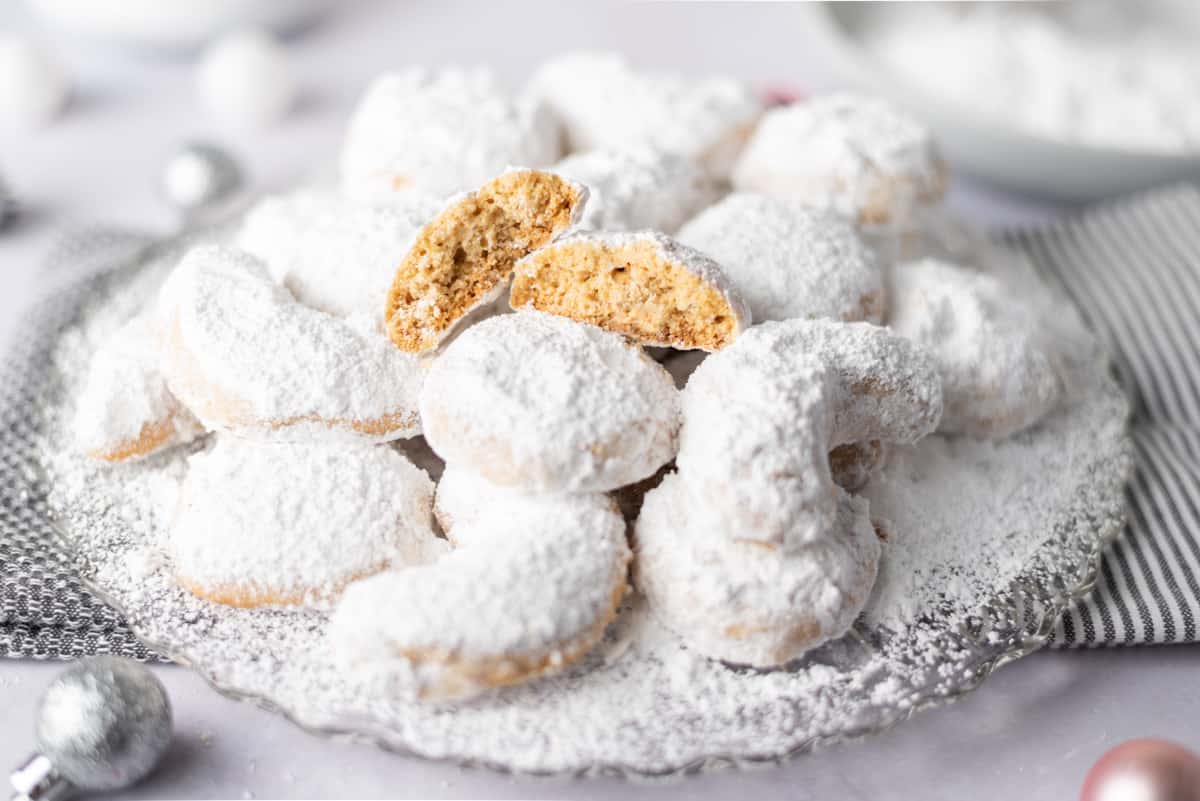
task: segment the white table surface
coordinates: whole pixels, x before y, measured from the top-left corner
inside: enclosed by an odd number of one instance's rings
[[[805,8],[789,5],[550,3],[516,9],[506,4],[352,2],[290,44],[305,97],[289,122],[261,133],[217,129],[194,100],[187,59],[125,55],[46,33],[78,76],[79,94],[65,119],[38,133],[0,131],[0,168],[29,209],[21,225],[0,235],[0,348],[11,334],[15,316],[36,290],[40,260],[64,228],[100,222],[166,232],[175,221],[156,195],[154,179],[163,160],[179,142],[199,137],[222,142],[249,165],[255,191],[279,187],[331,162],[346,115],[364,81],[381,69],[402,64],[488,63],[514,81],[551,53],[582,46],[621,48],[641,63],[691,70],[729,70],[760,82],[822,88],[836,83],[816,47],[804,37]],[[304,734],[277,716],[216,696],[198,677],[178,667],[156,666],[176,706],[177,738],[164,766],[147,783],[120,798],[425,797],[715,798],[728,797],[947,801],[1074,798],[1087,768],[1107,748],[1136,736],[1162,736],[1200,748],[1199,645],[1101,651],[1040,653],[1004,668],[973,695],[946,708],[921,713],[890,733],[797,759],[781,768],[693,777],[669,784],[630,784],[615,780],[571,782],[521,779],[401,758],[367,747],[326,741]],[[30,747],[34,703],[60,665],[13,661],[0,663],[0,760],[15,764]],[[1052,206],[993,193],[957,180],[950,201],[961,214],[984,224],[1039,220],[1060,211]],[[0,31],[39,29],[11,2],[0,5]]]

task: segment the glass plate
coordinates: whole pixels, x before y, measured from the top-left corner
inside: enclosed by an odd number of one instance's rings
[[[219,692],[278,712],[312,733],[364,740],[406,754],[524,773],[657,776],[724,766],[771,762],[823,745],[887,729],[923,708],[947,702],[975,688],[997,667],[1045,645],[1062,610],[1092,589],[1103,547],[1124,525],[1123,486],[1131,465],[1124,397],[1109,376],[1107,363],[1074,314],[1028,274],[1020,278],[1041,304],[1054,307],[1058,336],[1075,344],[1064,366],[1069,393],[1061,408],[1036,427],[997,444],[934,436],[898,456],[867,493],[890,538],[876,593],[850,634],[777,671],[753,671],[700,658],[660,627],[633,597],[596,651],[558,675],[501,690],[470,702],[437,704],[411,700],[390,676],[348,671],[324,640],[327,610],[239,610],[199,601],[175,586],[161,546],[175,487],[198,443],[130,465],[103,468],[71,454],[67,420],[93,343],[137,310],[188,245],[227,237],[227,228],[197,232],[153,247],[102,276],[75,282],[34,311],[22,330],[31,336],[12,372],[34,425],[5,427],[0,451],[19,455],[4,466],[18,478],[0,485],[2,491],[18,493],[32,514],[47,515],[73,554],[89,587],[123,613],[132,628],[149,646],[198,672]]]

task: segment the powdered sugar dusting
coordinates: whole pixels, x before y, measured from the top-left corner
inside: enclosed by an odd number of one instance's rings
[[[110,336],[96,352],[89,371],[88,380],[78,405],[74,425],[79,447],[83,452],[102,457],[120,452],[143,437],[148,429],[160,428],[165,432],[161,442],[151,449],[190,441],[202,431],[198,422],[171,394],[159,367],[161,338],[158,321],[154,313],[146,312],[135,317]]]
[[[551,169],[589,187],[589,198],[580,223],[581,228],[612,231],[653,230],[673,234],[685,220],[716,199],[717,191],[714,182],[689,160],[677,154],[661,152],[651,147],[642,146],[621,150],[599,150],[571,155]]]
[[[640,598],[632,598],[598,649],[557,676],[481,696],[468,703],[430,705],[396,694],[385,677],[345,671],[326,645],[327,618],[321,610],[234,610],[199,601],[176,586],[165,566],[136,554],[161,550],[170,502],[185,471],[186,446],[131,465],[103,468],[71,452],[67,421],[97,341],[144,303],[166,266],[153,262],[144,270],[127,270],[94,292],[80,320],[61,337],[47,387],[44,460],[57,521],[86,562],[86,578],[122,607],[141,636],[182,657],[220,687],[239,694],[268,699],[305,727],[356,732],[404,751],[525,771],[627,771],[659,773],[680,768],[768,760],[824,742],[886,727],[919,706],[972,688],[998,658],[1020,655],[1043,640],[1065,595],[1089,580],[1102,541],[1121,526],[1121,488],[1129,464],[1124,427],[1125,401],[1107,375],[1105,361],[1063,302],[1038,289],[1080,349],[1067,361],[1072,371],[1062,403],[1037,426],[997,444],[934,435],[907,452],[869,488],[872,516],[886,520],[889,534],[876,591],[852,635],[829,643],[779,671],[740,670],[700,657],[646,614]]]
[[[433,565],[386,573],[350,587],[330,622],[330,637],[336,656],[353,667],[373,669],[401,682],[413,677],[417,694],[462,697],[529,672],[555,671],[573,661],[599,638],[625,590],[629,551],[625,538],[625,524],[614,503],[595,503],[596,496],[544,495],[505,505],[486,516],[468,516],[453,523],[456,549]]]
[[[513,163],[533,167],[546,166],[560,157],[560,128],[540,102],[513,98],[489,70],[452,68],[437,72],[414,68],[380,76],[371,83],[350,121],[340,160],[342,188],[349,196],[359,201],[388,202],[411,191],[441,197],[476,188]]]
[[[592,508],[610,511],[613,507],[613,499],[606,493],[579,493],[550,495],[523,492],[519,490],[495,485],[467,470],[448,465],[438,483],[434,508],[436,518],[452,542],[459,543],[468,531],[476,531],[490,520],[534,514],[545,502],[565,503],[581,510]]]
[[[418,193],[409,193],[384,207],[351,202],[331,190],[307,188],[281,195],[264,197],[249,210],[237,238],[237,245],[262,259],[273,279],[291,292],[299,302],[330,314],[344,317],[359,314],[382,318],[394,274],[419,229],[440,210],[441,202]]]
[[[940,428],[944,431],[993,438],[1006,436],[1035,422],[1059,401],[1060,382],[1038,312],[994,277],[948,263],[929,259],[893,266],[889,272],[890,326],[898,333],[929,349],[937,363],[945,395],[945,411]]]
[[[466,330],[439,356],[430,369],[420,403],[426,438],[438,455],[453,465],[476,473],[497,484],[533,491],[606,491],[645,478],[674,456],[678,426],[678,395],[666,370],[619,336],[592,326],[533,311],[493,317]]]
[[[620,149],[647,145],[694,160],[719,176],[724,175],[762,109],[749,86],[728,77],[692,79],[673,74],[636,72],[618,53],[580,52],[559,57],[544,64],[531,78],[526,94],[543,102],[564,123],[569,151]]]
[[[416,402],[424,370],[416,358],[393,347],[371,317],[360,315],[343,320],[301,305],[285,289],[273,283],[262,262],[241,250],[207,245],[190,251],[164,286],[160,305],[169,330],[164,366],[170,388],[211,430],[234,430],[241,435],[284,440],[333,437],[383,441],[419,433]]]
[[[822,209],[833,211],[850,220],[857,220],[869,209],[878,205],[892,222],[906,222],[923,202],[941,198],[941,161],[929,129],[882,99],[837,92],[766,112],[735,166],[732,180],[737,189],[792,199]]]
[[[825,488],[833,513],[814,539],[775,550],[741,537],[742,530],[714,526],[709,516],[713,505],[701,502],[685,471],[669,476],[647,495],[636,529],[637,556],[635,564],[637,583],[655,617],[680,634],[689,648],[715,659],[765,667],[780,666],[824,642],[844,635],[857,617],[875,579],[881,546],[871,525],[865,501]],[[743,480],[735,469],[729,475],[730,482]]]
[[[1191,0],[1172,2],[1076,2],[1052,6],[992,3],[968,5],[923,4],[873,16],[864,38],[883,64],[917,90],[960,107],[964,115],[979,116],[980,124],[1010,127],[1058,142],[1168,155],[1193,155],[1200,147],[1200,70],[1194,50],[1200,15]]]
[[[178,574],[192,588],[213,594],[255,599],[265,605],[333,598],[348,581],[379,571],[389,565],[421,564],[439,555],[446,545],[433,534],[431,511],[434,486],[428,477],[392,448],[367,445],[304,443],[257,443],[221,435],[212,448],[191,457],[180,504],[171,527],[168,549]]]
[[[882,274],[873,254],[848,223],[832,215],[810,211],[800,205],[753,194],[735,192],[685,224],[678,234],[679,241],[711,256],[748,303],[754,322],[821,317],[845,321],[882,322],[884,299]]]

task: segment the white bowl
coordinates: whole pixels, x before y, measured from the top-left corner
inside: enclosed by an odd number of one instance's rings
[[[928,124],[934,131],[950,164],[956,169],[1011,190],[1063,200],[1080,201],[1100,199],[1179,180],[1200,177],[1200,152],[1169,154],[1080,145],[1058,141],[1006,126],[1002,120],[981,117],[976,111],[932,94],[898,77],[871,53],[860,38],[867,20],[885,4],[874,2],[836,3],[818,3],[812,21],[816,43],[825,49],[828,63],[841,80],[857,88],[890,96]]]
[[[217,35],[230,29],[246,25],[264,26],[279,31],[289,30],[307,21],[316,13],[329,4],[330,0],[118,0],[27,0],[30,7],[50,23],[65,30],[88,38],[157,49],[192,50]]]

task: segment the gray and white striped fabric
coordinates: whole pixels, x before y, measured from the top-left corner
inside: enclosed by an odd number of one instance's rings
[[[1082,216],[1040,230],[1009,232],[1001,240],[1025,253],[1044,274],[1059,283],[1108,345],[1118,377],[1132,400],[1136,471],[1128,491],[1130,524],[1105,555],[1096,591],[1060,620],[1053,641],[1059,647],[1195,642],[1200,611],[1200,191],[1190,185],[1153,192],[1086,212]]]

